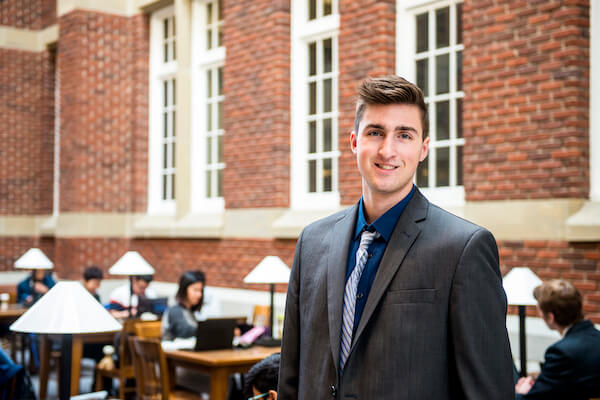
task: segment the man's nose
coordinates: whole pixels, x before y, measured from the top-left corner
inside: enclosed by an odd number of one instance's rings
[[[379,153],[381,156],[386,158],[390,157],[394,155],[394,150],[393,135],[385,135],[383,139],[380,143],[379,150],[378,148]]]

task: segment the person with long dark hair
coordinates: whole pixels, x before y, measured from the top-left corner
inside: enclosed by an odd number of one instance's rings
[[[188,271],[183,274],[179,281],[179,287],[176,296],[177,304],[169,308],[163,316],[162,323],[162,332],[163,340],[172,340],[176,338],[186,338],[195,336],[198,323],[194,313],[200,310],[203,304],[204,297],[205,275],[202,271],[197,270],[195,271]]]

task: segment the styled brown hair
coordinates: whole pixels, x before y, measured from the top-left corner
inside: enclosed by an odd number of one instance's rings
[[[538,303],[539,307],[545,315],[551,312],[554,316],[555,322],[561,326],[569,326],[583,319],[582,306],[582,298],[579,292],[570,282],[560,279],[555,279],[546,282],[535,288],[533,294]]]
[[[358,134],[359,125],[367,105],[406,104],[416,105],[419,109],[421,113],[423,132],[423,141],[428,135],[428,128],[429,128],[427,107],[424,101],[424,95],[422,91],[419,87],[403,78],[395,75],[391,75],[377,78],[368,78],[361,82],[357,90],[358,96],[354,126],[354,131]]]

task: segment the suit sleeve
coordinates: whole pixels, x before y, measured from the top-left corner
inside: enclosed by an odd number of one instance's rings
[[[516,395],[518,400],[527,400],[557,398],[568,398],[569,393],[564,386],[573,381],[571,376],[573,368],[567,356],[555,346],[549,347],[544,356],[545,360],[540,374],[528,394],[524,395]]]
[[[300,258],[303,233],[301,234],[296,247],[292,269],[287,293],[284,320],[278,389],[278,399],[283,400],[294,400],[298,398],[299,367],[300,357],[300,331],[299,308],[300,274],[300,268],[301,262]]]
[[[452,353],[455,364],[456,377],[450,382],[454,387],[452,392],[459,393],[460,398],[472,400],[504,400],[514,398],[513,366],[506,326],[506,297],[502,285],[499,267],[497,244],[490,232],[479,228],[468,240],[460,257],[452,284],[450,304],[450,329]]]

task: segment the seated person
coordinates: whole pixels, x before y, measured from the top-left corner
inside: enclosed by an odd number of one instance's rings
[[[548,327],[559,332],[564,337],[549,347],[545,354],[545,360],[539,375],[535,380],[530,377],[521,378],[516,385],[517,400],[533,399],[578,400],[600,397],[600,333],[589,320],[584,320],[582,310],[582,298],[578,290],[568,281],[557,279],[546,282],[535,288],[534,294],[543,318]]]
[[[100,296],[97,292],[103,278],[103,272],[98,266],[93,265],[85,268],[83,275],[83,285],[90,294],[99,302],[101,302]]]
[[[187,271],[181,277],[179,281],[179,287],[176,296],[176,300],[177,304],[170,308],[164,313],[162,321],[162,336],[163,340],[173,340],[176,338],[186,338],[195,336],[196,334],[198,323],[194,313],[200,310],[203,304],[203,297],[205,282],[205,274],[200,271]]]
[[[277,393],[280,359],[280,354],[278,353],[270,356],[260,361],[253,366],[245,376],[244,391],[244,396],[250,400],[264,399],[267,400],[277,400]]]
[[[38,300],[43,295],[49,291],[56,283],[52,276],[50,271],[39,269],[34,269],[29,277],[26,278],[17,285],[17,302],[25,306],[30,306]]]
[[[153,289],[148,287],[152,279],[152,275],[139,275],[132,278],[131,283],[129,282],[113,290],[110,295],[108,309],[113,317],[118,318],[125,318],[129,317],[129,309],[131,303],[131,315],[136,317],[137,311],[137,306],[139,301],[139,297],[144,296],[148,298],[156,298],[157,294]]]

